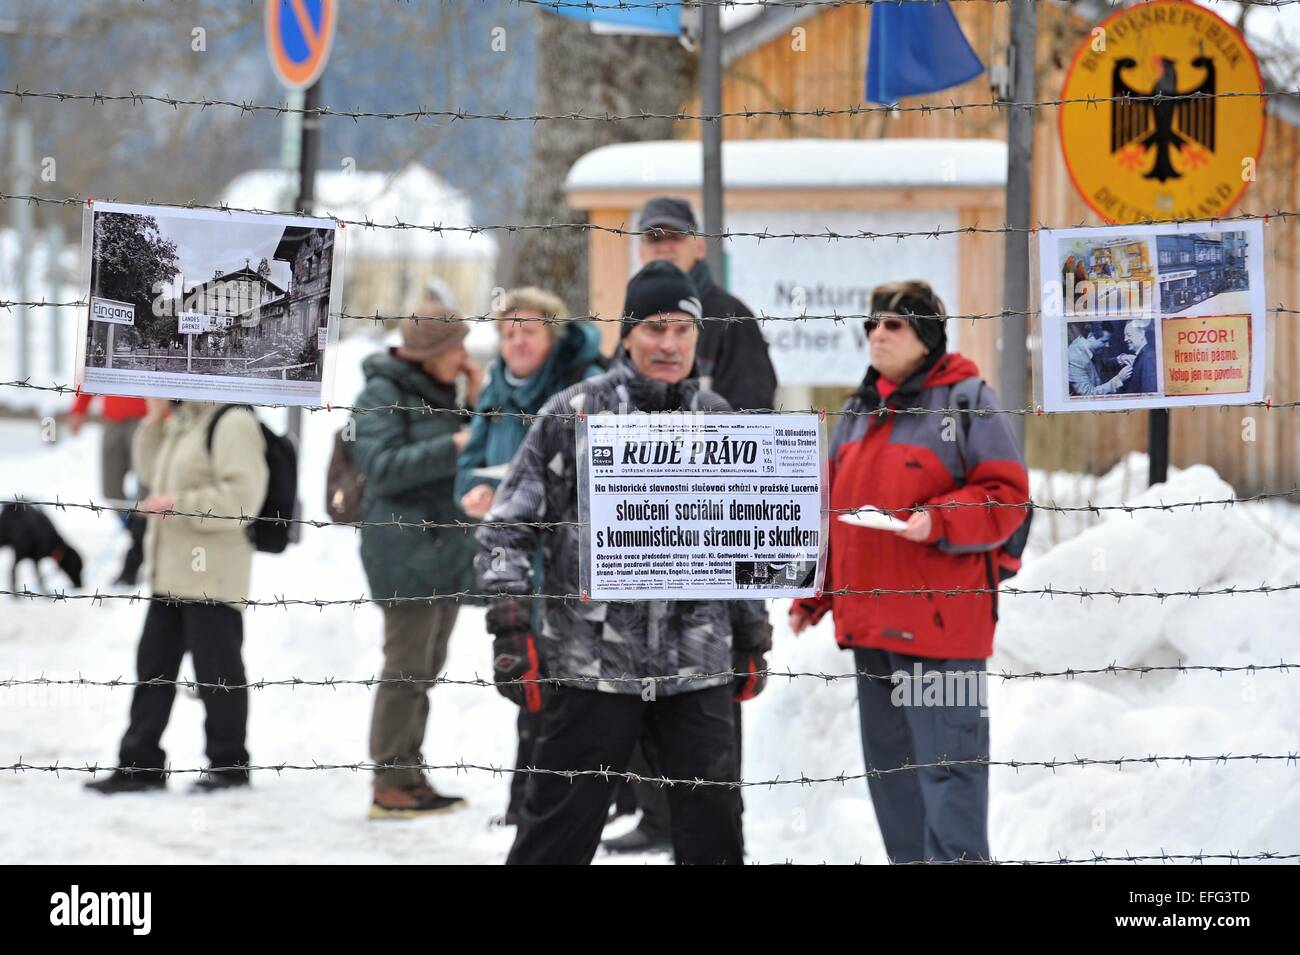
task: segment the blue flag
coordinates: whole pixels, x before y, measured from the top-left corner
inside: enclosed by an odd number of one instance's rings
[[[965,38],[952,10],[947,2],[876,2],[871,9],[870,34],[866,70],[866,100],[891,105],[906,96],[931,93],[967,82],[983,72],[984,67]]]
[[[569,5],[550,8],[561,16],[617,27],[628,27],[638,31],[652,31],[676,36],[681,33],[681,3],[667,3],[663,0],[585,0],[588,5],[583,7]],[[567,3],[577,3],[583,0],[566,0]]]

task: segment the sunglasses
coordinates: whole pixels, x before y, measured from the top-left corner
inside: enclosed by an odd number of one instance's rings
[[[877,327],[882,325],[888,332],[899,332],[908,324],[905,319],[894,317],[887,318],[870,318],[865,321],[865,329],[869,336]]]

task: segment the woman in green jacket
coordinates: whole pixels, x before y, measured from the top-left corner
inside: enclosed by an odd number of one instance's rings
[[[370,818],[406,818],[458,808],[465,800],[437,793],[418,767],[429,709],[427,690],[442,670],[459,603],[449,595],[468,590],[472,580],[473,538],[459,529],[392,526],[393,522],[448,524],[464,519],[452,496],[458,455],[469,439],[454,389],[458,378],[466,376],[468,403],[475,402],[483,373],[470,361],[463,343],[469,328],[456,312],[432,304],[401,324],[402,345],[368,357],[362,364],[367,383],[354,404],[361,410],[354,413],[355,437],[351,458],[365,479],[362,507],[362,522],[385,522],[388,526],[362,527],[361,556],[373,600],[399,599],[384,605],[384,681],[376,692],[370,739],[371,757],[377,767]]]

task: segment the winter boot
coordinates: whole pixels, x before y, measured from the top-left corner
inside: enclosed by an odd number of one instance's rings
[[[654,853],[671,851],[671,842],[668,836],[643,825],[637,827],[619,837],[601,841],[601,846],[608,852],[612,854]]]
[[[215,772],[209,771],[200,774],[199,778],[190,789],[190,793],[197,794],[209,793],[244,787],[249,787],[251,783],[249,774],[247,770],[220,770]]]
[[[372,805],[368,817],[375,820],[384,819],[408,819],[454,811],[466,805],[466,800],[461,797],[441,795],[427,783],[421,783],[415,786],[405,787],[386,786],[379,784],[374,785]]]
[[[106,795],[159,791],[166,790],[166,781],[162,775],[154,772],[126,772],[118,770],[104,778],[86,783],[83,788]]]

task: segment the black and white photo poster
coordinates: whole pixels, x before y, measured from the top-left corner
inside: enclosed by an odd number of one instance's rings
[[[807,413],[754,416],[693,414],[633,415],[594,415],[578,421],[579,511],[584,525],[580,574],[588,600],[787,598],[812,595],[820,588],[824,570],[823,549],[827,526],[822,469],[823,454],[818,418]]]
[[[96,202],[87,205],[82,232],[87,304],[78,337],[77,386],[89,393],[295,405],[321,405],[329,402],[342,289],[342,230],[330,219]]]

